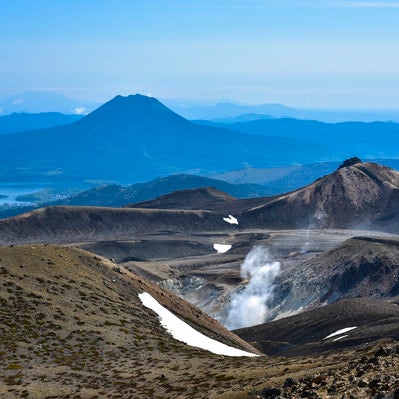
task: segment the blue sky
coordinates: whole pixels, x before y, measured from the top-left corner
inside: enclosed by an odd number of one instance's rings
[[[8,1],[0,0],[0,96],[30,90],[54,91],[72,97],[95,101],[105,101],[117,94],[142,93],[165,99],[175,98],[213,101],[232,100],[248,103],[280,102],[290,106],[349,108],[382,108],[399,109],[399,1],[279,0],[274,1],[258,0],[54,0]]]

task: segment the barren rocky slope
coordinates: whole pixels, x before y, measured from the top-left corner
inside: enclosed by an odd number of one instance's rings
[[[220,194],[212,199],[208,192],[207,197],[198,190],[181,191],[142,203],[130,205],[136,207],[144,206],[148,208],[175,209],[183,208],[196,209],[204,209],[217,212],[233,213],[238,217],[243,228],[301,229],[302,228],[362,228],[392,231],[397,231],[399,227],[399,172],[384,166],[369,162],[363,164],[359,158],[352,158],[347,160],[334,172],[317,180],[312,184],[286,194],[270,197],[246,199],[239,200]],[[190,198],[186,204],[185,197]]]
[[[390,298],[399,295],[399,239],[393,239],[370,237],[353,237],[334,248],[310,259],[291,267],[284,269],[274,282],[274,298],[269,304],[272,318],[282,313],[298,312],[311,307],[318,307],[328,303],[333,303],[341,299],[361,297]]]
[[[0,364],[1,372],[0,395],[5,398],[22,397],[67,397],[79,395],[87,397],[119,395],[123,398],[138,392],[156,397],[173,397],[170,392],[197,396],[206,387],[198,388],[201,378],[195,380],[193,373],[196,367],[208,369],[207,363],[215,364],[214,378],[228,366],[228,358],[191,347],[173,339],[160,324],[156,314],[142,305],[138,297],[140,292],[148,292],[161,303],[198,330],[213,338],[232,346],[251,350],[250,346],[209,317],[182,300],[106,260],[80,250],[57,246],[34,246],[0,247],[1,316],[0,320]],[[220,377],[219,390],[225,383],[224,378]],[[182,366],[188,361],[196,365],[191,367]],[[220,369],[216,366],[215,359],[219,359]]]
[[[11,244],[30,242],[72,242],[115,239],[128,239],[135,235],[158,232],[162,233],[173,232],[182,232],[228,230],[230,226],[222,220],[222,215],[206,211],[170,210],[132,209],[90,207],[68,207],[58,206],[40,209],[11,218],[0,220],[0,243]]]
[[[0,243],[15,243],[40,241],[63,242],[128,239],[135,235],[164,232],[179,232],[184,233],[213,231],[232,232],[238,229],[323,228],[361,228],[383,230],[395,232],[399,229],[399,172],[373,163],[363,163],[353,160],[346,163],[335,172],[302,189],[278,197],[258,198],[243,200],[236,200],[224,193],[210,189],[192,190],[174,193],[142,205],[152,209],[135,208],[66,207],[64,206],[44,208],[12,218],[0,220]],[[222,220],[229,214],[233,214],[239,221],[239,226],[232,226]]]
[[[268,355],[289,356],[305,356],[326,353],[337,353],[344,348],[361,346],[382,339],[399,341],[399,297],[385,300],[368,297],[342,300],[330,305],[324,306],[295,315],[256,326],[235,330],[235,333],[254,345]],[[342,330],[344,331],[327,339],[329,335]]]
[[[303,188],[268,201],[264,204],[245,211],[241,217],[243,224],[279,228],[302,228],[306,226],[322,228],[375,228],[396,231],[398,227],[399,201],[399,172],[387,167],[372,163],[362,163],[357,159],[351,159],[344,163],[338,170],[331,174],[319,179],[312,184]]]
[[[163,195],[155,199],[133,204],[135,208],[174,209],[208,209],[209,207],[213,207],[217,204],[225,205],[235,200],[235,198],[223,192],[212,187],[202,187],[204,188],[181,190],[168,194]]]
[[[262,357],[254,358],[233,358],[216,355],[186,345],[173,339],[160,325],[156,314],[142,305],[136,295],[140,292],[149,292],[168,308],[201,331],[234,346],[250,348],[209,318],[183,301],[104,259],[80,250],[57,246],[37,245],[0,247],[0,299],[1,303],[0,334],[0,394],[3,399],[26,398],[125,398],[129,397],[178,398],[250,399],[276,397],[276,391],[287,397],[305,397],[328,398],[339,393],[343,397],[367,398],[379,392],[392,398],[399,392],[399,382],[396,373],[399,362],[399,346],[386,341],[352,350],[319,357],[281,358]]]

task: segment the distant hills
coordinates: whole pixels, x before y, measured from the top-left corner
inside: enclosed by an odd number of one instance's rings
[[[246,197],[280,194],[308,184],[318,177],[332,172],[342,159],[355,155],[364,159],[381,160],[385,164],[399,168],[399,123],[363,123],[353,122],[332,124],[315,121],[273,117],[267,114],[267,119],[250,120],[253,118],[263,118],[265,114],[247,114],[239,118],[248,122],[220,123],[205,121],[193,123],[176,114],[154,98],[138,95],[124,97],[118,96],[86,116],[66,115],[55,113],[31,114],[16,114],[0,117],[0,129],[1,163],[0,182],[45,182],[54,187],[70,188],[72,192],[98,184],[117,183],[110,187],[102,187],[69,200],[80,205],[104,205],[121,206],[127,203],[140,202],[176,190],[203,187],[214,187],[239,198]],[[256,183],[267,187],[256,186],[235,188],[212,182],[185,186],[168,182],[164,189],[148,188],[147,193],[141,196],[135,194],[136,188],[116,187],[120,184],[139,183],[162,177],[181,174],[206,176],[236,184]],[[276,104],[268,108],[283,111],[283,106]],[[28,127],[37,129],[25,131]]]
[[[198,121],[196,122],[210,126],[217,126],[226,128],[249,134],[275,136],[281,138],[301,140],[318,144],[330,149],[336,155],[342,159],[355,154],[363,158],[399,158],[399,124],[390,122],[375,122],[371,123],[357,122],[331,123],[325,123],[313,120],[302,120],[289,118],[273,119],[269,118],[245,122],[227,123],[212,123],[208,121]]]
[[[59,112],[66,114],[85,114],[95,109],[99,104],[93,102],[74,99],[57,93],[45,91],[37,91],[33,90],[13,94],[0,98],[0,114],[5,115],[13,113],[36,113]]]
[[[166,177],[156,179],[146,183],[139,183],[127,186],[111,185],[106,185],[82,192],[71,197],[55,203],[65,205],[98,206],[109,206],[118,207],[127,205],[133,203],[153,199],[161,195],[168,194],[177,190],[181,190],[208,187],[213,187],[223,191],[235,197],[242,198],[259,197],[271,194],[266,186],[251,184],[232,184],[219,180],[204,177],[182,174],[184,175],[173,175]]]
[[[47,112],[45,113],[13,113],[9,115],[0,116],[0,134],[20,132],[30,130],[34,130],[48,128],[73,123],[82,117],[81,115],[71,114],[68,115],[57,112]]]
[[[243,104],[239,104],[232,102],[222,102],[215,104],[200,104],[188,101],[170,101],[165,101],[174,111],[191,120],[199,119],[212,120],[223,120],[230,123],[235,118],[242,118],[242,114],[248,121],[252,114],[252,120],[259,119],[258,115],[264,115],[268,117],[281,118],[292,118],[310,120],[317,120],[332,123],[350,121],[372,122],[377,121],[394,121],[399,122],[399,110],[350,110],[328,109],[305,109],[289,107],[276,103],[270,103],[254,105]]]
[[[182,175],[172,175],[167,177],[154,179],[148,182],[135,184],[124,186],[113,184],[102,185],[88,190],[83,191],[57,201],[43,200],[48,192],[41,192],[18,196],[16,200],[26,202],[26,207],[19,203],[16,207],[6,206],[0,209],[0,218],[10,217],[25,212],[27,212],[39,207],[55,205],[92,206],[98,206],[121,207],[130,204],[150,200],[162,195],[177,191],[177,190],[198,189],[208,187],[216,188],[225,192],[236,198],[262,197],[274,194],[267,186],[254,184],[231,184],[224,181],[205,177],[184,174]]]
[[[256,136],[215,127],[201,126],[188,121],[173,112],[153,98],[137,95],[125,97],[118,96],[85,117],[72,124],[43,130],[0,136],[2,170],[0,176],[4,180],[82,179],[106,179],[122,182],[143,181],[162,176],[178,173],[205,173],[220,172],[249,166],[258,167],[283,165],[334,158],[332,152],[320,145],[299,140],[266,136]]]
[[[255,104],[245,104],[232,101],[225,101],[214,104],[209,101],[203,101],[180,99],[162,99],[163,103],[175,112],[189,120],[198,119],[217,120],[225,122],[242,121],[259,119],[259,115],[263,117],[307,119],[330,122],[361,121],[365,122],[384,121],[394,121],[399,122],[399,110],[361,110],[296,108],[277,103]],[[58,93],[38,90],[31,90],[3,96],[0,100],[0,115],[7,115],[15,112],[22,113],[61,112],[65,114],[87,114],[102,105],[97,102],[71,98]]]

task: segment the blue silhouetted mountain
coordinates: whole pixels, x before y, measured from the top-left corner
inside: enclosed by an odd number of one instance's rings
[[[71,124],[49,129],[2,135],[0,139],[1,154],[0,159],[2,167],[0,178],[9,180],[17,178],[21,180],[56,179],[106,179],[122,182],[134,182],[145,181],[156,177],[179,173],[214,173],[251,166],[256,167],[274,166],[335,159],[323,146],[302,140],[251,135],[216,127],[200,126],[180,117],[155,99],[140,95],[134,95],[126,97],[118,96],[83,118]]]
[[[218,103],[213,105],[196,103],[191,101],[180,101],[166,100],[166,102],[174,111],[191,120],[205,119],[204,120],[228,119],[224,122],[233,123],[231,119],[238,118],[240,119],[242,115],[248,120],[250,119],[255,120],[259,118],[256,115],[262,114],[277,118],[293,118],[305,120],[317,120],[332,123],[350,121],[372,122],[377,121],[394,121],[399,122],[399,110],[358,110],[318,109],[294,108],[279,104],[271,103],[251,105],[247,104],[240,104],[229,102]]]
[[[0,98],[0,110],[3,115],[14,113],[31,113],[54,112],[61,112],[65,114],[85,114],[95,109],[100,104],[87,101],[85,101],[69,98],[58,93],[36,90],[32,90],[11,95],[4,98]]]
[[[399,124],[391,122],[373,122],[369,123],[359,122],[325,123],[312,120],[303,120],[287,118],[275,119],[270,119],[255,120],[246,122],[223,124],[206,121],[197,121],[202,125],[226,128],[249,134],[260,135],[275,136],[284,139],[302,140],[319,144],[330,149],[334,154],[344,158],[350,157],[353,152],[363,158],[371,159],[398,158],[399,154]]]
[[[42,113],[13,113],[9,115],[0,116],[0,134],[12,133],[47,128],[69,124],[74,122],[82,118],[82,115],[73,114],[69,115],[57,112],[46,112]]]

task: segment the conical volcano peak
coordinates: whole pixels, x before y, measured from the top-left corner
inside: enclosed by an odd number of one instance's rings
[[[117,95],[112,99],[105,104],[104,105],[108,104],[115,103],[119,105],[139,105],[141,104],[146,105],[155,104],[163,105],[156,98],[136,93],[137,94],[132,94],[125,96],[121,95]]]
[[[124,96],[118,95],[94,111],[82,120],[96,120],[107,119],[116,123],[120,123],[124,121],[133,121],[137,123],[141,121],[156,120],[160,121],[171,120],[184,120],[184,119],[172,111],[155,98],[139,94]]]

